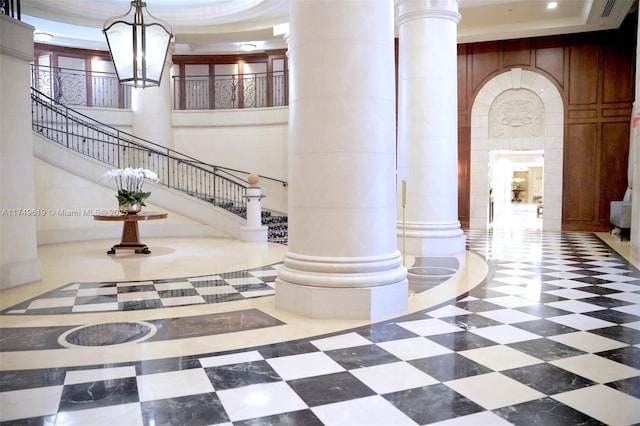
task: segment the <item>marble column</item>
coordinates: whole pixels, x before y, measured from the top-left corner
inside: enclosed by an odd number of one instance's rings
[[[37,251],[37,229],[36,220],[38,216],[46,215],[46,211],[36,209],[34,175],[33,138],[31,118],[30,83],[30,73],[29,64],[34,59],[33,40],[33,27],[0,13],[0,73],[3,77],[0,81],[0,157],[0,290],[41,280],[41,269]]]
[[[457,0],[395,0],[399,40],[398,95],[398,187],[406,180],[406,238],[405,243],[406,251],[417,256],[434,256],[464,253],[465,247],[465,238],[458,219],[458,201],[457,48],[457,24],[460,19]],[[401,240],[403,223],[398,223],[398,236]],[[401,209],[401,202],[399,198],[397,205]]]
[[[172,117],[172,97],[170,72],[172,65],[171,59],[173,48],[170,48],[163,71],[160,86],[144,88],[134,88],[132,94],[132,134],[138,137],[162,146],[166,148],[173,148]]]
[[[405,311],[408,304],[408,285],[401,255],[396,246],[395,233],[396,214],[395,203],[394,27],[392,3],[387,1],[316,0],[291,2],[289,51],[290,63],[289,150],[289,226],[288,249],[276,280],[276,307],[309,317],[372,319]]]

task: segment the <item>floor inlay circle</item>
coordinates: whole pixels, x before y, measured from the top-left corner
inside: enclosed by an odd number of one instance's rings
[[[74,328],[64,333],[59,337],[58,342],[65,347],[90,347],[109,346],[125,344],[138,343],[148,339],[156,334],[157,328],[151,323],[140,321],[133,321],[131,322],[119,322],[84,325]]]
[[[408,272],[412,273],[426,276],[439,277],[445,277],[450,276],[456,273],[456,269],[451,268],[439,267],[413,267],[409,268]]]

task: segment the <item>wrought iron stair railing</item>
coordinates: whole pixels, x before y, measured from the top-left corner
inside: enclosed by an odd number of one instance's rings
[[[186,155],[134,136],[93,119],[56,102],[42,93],[31,88],[33,130],[48,139],[76,152],[116,168],[131,167],[141,167],[154,171],[158,176],[161,184],[206,201],[242,217],[246,217],[246,172],[208,164]]]

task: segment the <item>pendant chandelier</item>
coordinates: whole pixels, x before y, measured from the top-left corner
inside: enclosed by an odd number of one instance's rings
[[[159,86],[171,40],[173,36],[171,28],[168,24],[154,17],[148,12],[145,1],[133,0],[127,14],[110,18],[104,23],[103,29],[119,82],[122,84],[141,88]]]

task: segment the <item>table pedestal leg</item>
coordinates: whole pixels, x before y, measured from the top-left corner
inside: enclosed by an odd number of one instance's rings
[[[135,250],[135,253],[140,253],[147,254],[151,253],[147,245],[141,243],[139,235],[138,225],[138,221],[125,221],[123,224],[123,228],[121,240],[121,243],[113,246],[106,254],[115,254],[116,250]]]

